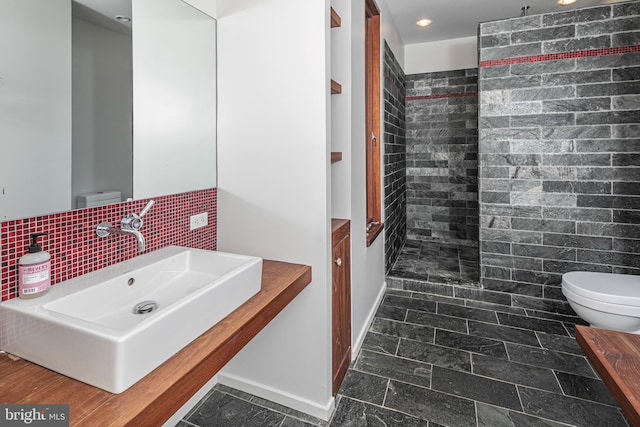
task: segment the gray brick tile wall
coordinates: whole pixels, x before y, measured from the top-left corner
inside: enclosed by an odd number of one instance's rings
[[[468,69],[440,72],[406,75],[407,149],[407,231],[409,239],[436,240],[474,246],[478,244],[477,165],[477,69]]]
[[[479,116],[479,179],[481,282],[487,289],[553,300],[562,298],[559,288],[562,273],[575,270],[640,274],[640,52],[616,53],[608,50],[601,55],[526,62],[504,65],[507,59],[524,56],[639,45],[640,41],[640,1],[626,3],[484,23],[480,25]]]
[[[399,254],[406,239],[406,129],[405,116],[405,75],[390,48],[385,41],[384,58],[384,74],[385,80],[384,91],[384,180],[385,236],[385,272],[390,271]]]

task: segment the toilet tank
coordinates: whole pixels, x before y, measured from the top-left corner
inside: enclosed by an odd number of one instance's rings
[[[102,192],[96,192],[79,195],[76,198],[76,207],[79,209],[84,208],[93,207],[121,202],[121,192],[117,191],[104,191]]]

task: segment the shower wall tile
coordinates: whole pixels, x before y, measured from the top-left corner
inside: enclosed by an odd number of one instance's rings
[[[385,42],[384,57],[384,194],[385,220],[385,271],[389,272],[394,264],[406,239],[406,219],[407,215],[406,204],[406,140],[405,107],[405,75],[389,46]]]
[[[477,151],[478,143],[477,120],[477,68],[451,71],[406,75],[407,149],[407,233],[409,239],[445,241],[465,245],[477,246],[478,236],[478,172]]]
[[[578,270],[640,274],[640,144],[638,140],[640,125],[640,42],[636,36],[640,15],[640,1],[496,21],[480,25],[479,120],[479,146],[481,282],[486,289],[502,290],[532,298],[563,299],[559,288],[563,272]]]

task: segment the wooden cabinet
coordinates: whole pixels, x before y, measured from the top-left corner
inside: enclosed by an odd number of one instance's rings
[[[332,223],[332,333],[333,337],[332,362],[332,382],[333,396],[337,394],[351,361],[351,292],[350,279],[351,275],[350,268],[350,220],[334,219]]]

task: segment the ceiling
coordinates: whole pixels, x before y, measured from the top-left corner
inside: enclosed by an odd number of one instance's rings
[[[529,11],[530,15],[617,2],[622,0],[578,0],[571,6],[560,6],[556,0],[385,0],[404,44],[412,44],[465,37],[477,36],[478,23],[520,16],[523,6],[530,6]],[[131,0],[73,0],[113,20],[116,14],[131,16]],[[431,25],[423,28],[416,25],[416,21],[422,18],[427,18],[433,21]]]
[[[523,6],[530,6],[529,15],[591,6],[608,3],[612,3],[623,0],[579,0],[571,6],[560,6],[555,0],[391,0],[386,1],[404,44],[412,44],[465,37],[476,36],[478,23],[520,16]],[[430,26],[423,28],[416,26],[416,20],[426,17],[434,22]]]
[[[117,15],[131,16],[132,7],[131,0],[107,0],[109,1],[101,0],[73,0],[76,2],[96,11],[97,12],[110,17]]]
[[[120,32],[130,33],[131,29],[131,22],[123,22],[116,19],[117,15],[131,17],[132,13],[132,5],[131,0],[73,0],[73,16],[77,17],[112,30]]]

